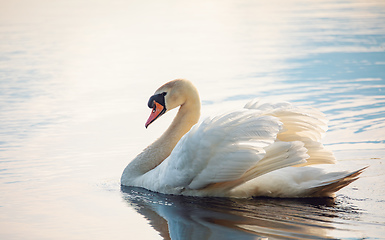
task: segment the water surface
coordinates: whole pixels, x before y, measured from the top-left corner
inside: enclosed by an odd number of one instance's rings
[[[385,166],[385,3],[381,1],[246,1],[96,1],[79,0],[59,1],[34,0],[0,1],[0,191],[0,239],[125,239],[140,235],[142,239],[256,239],[304,238],[382,239],[385,233]],[[238,200],[211,198],[205,199],[160,195],[141,189],[120,187],[120,175],[127,163],[164,131],[176,112],[164,116],[146,130],[143,125],[148,116],[147,100],[160,85],[175,78],[187,78],[194,82],[201,94],[203,116],[242,106],[253,98],[290,101],[298,105],[312,106],[321,109],[331,121],[323,143],[335,153],[339,163],[329,169],[357,169],[369,165],[362,178],[337,193],[336,199],[310,199],[304,200],[259,198],[250,200]]]

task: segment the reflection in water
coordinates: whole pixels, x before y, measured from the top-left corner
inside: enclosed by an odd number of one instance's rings
[[[284,238],[304,239],[329,238],[331,230],[334,235],[353,236],[357,237],[357,232],[336,227],[334,218],[341,218],[341,214],[350,215],[346,218],[358,217],[358,210],[340,206],[332,198],[312,199],[280,199],[262,198],[248,199],[207,198],[176,196],[156,193],[140,188],[127,187],[121,186],[124,199],[140,213],[148,219],[153,228],[157,230],[164,239],[256,239],[269,237],[269,239]]]

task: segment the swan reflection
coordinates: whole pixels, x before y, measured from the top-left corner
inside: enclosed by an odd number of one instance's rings
[[[146,217],[153,228],[157,230],[164,239],[248,239],[307,238],[330,238],[330,231],[342,233],[348,230],[336,229],[332,220],[339,216],[340,212],[346,212],[346,209],[338,209],[333,198],[311,199],[279,199],[265,198],[243,199],[215,198],[206,198],[166,195],[149,191],[141,188],[121,186],[123,197],[138,212]]]

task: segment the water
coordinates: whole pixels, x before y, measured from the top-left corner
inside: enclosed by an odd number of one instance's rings
[[[32,1],[0,1],[0,239],[125,239],[139,236],[143,239],[238,239],[322,238],[382,239],[385,233],[385,166],[385,5],[384,1],[192,1],[77,1]],[[146,104],[149,96],[164,82],[181,77],[192,80],[200,91],[204,116],[243,106],[249,99],[283,100],[316,107],[325,112],[330,120],[330,128],[323,142],[335,153],[339,163],[334,169],[355,169],[369,165],[362,178],[338,192],[336,199],[295,200],[285,199],[261,199],[245,200],[184,198],[153,193],[140,189],[120,187],[119,178],[126,164],[163,132],[175,113],[164,116],[146,130],[143,125],[149,114]]]

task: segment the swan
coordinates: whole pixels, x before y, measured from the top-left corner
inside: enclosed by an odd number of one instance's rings
[[[145,188],[151,191],[167,194],[206,197],[222,197],[245,198],[262,196],[291,198],[300,197],[335,197],[334,193],[357,179],[365,168],[355,171],[331,172],[327,173],[323,170],[309,165],[336,163],[332,152],[324,148],[320,141],[327,128],[327,121],[323,113],[315,109],[296,107],[287,102],[265,103],[254,100],[246,104],[244,108],[213,117],[208,117],[199,123],[201,104],[197,89],[189,80],[177,79],[160,86],[148,102],[148,107],[152,109],[150,116],[145,124],[146,128],[163,114],[179,106],[177,114],[169,127],[159,138],[146,148],[134,159],[125,168],[121,177],[121,185]]]

